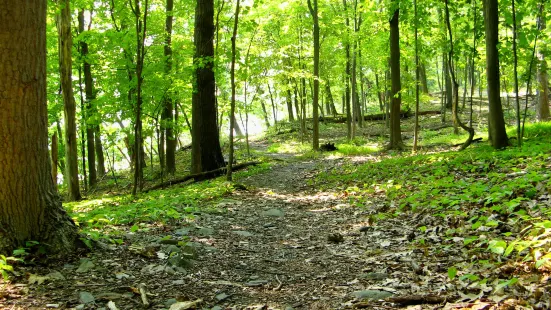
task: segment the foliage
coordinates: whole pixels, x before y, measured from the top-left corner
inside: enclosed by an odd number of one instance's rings
[[[479,145],[463,152],[449,152],[429,154],[397,156],[380,161],[357,165],[351,163],[320,174],[317,183],[322,184],[328,189],[341,187],[354,205],[365,206],[374,199],[381,198],[386,201],[386,211],[396,215],[407,213],[427,213],[443,220],[447,227],[448,246],[459,246],[454,240],[462,240],[464,249],[479,260],[497,262],[510,259],[532,262],[534,268],[548,268],[550,260],[549,247],[551,228],[551,206],[548,200],[548,194],[551,190],[550,160],[551,146],[548,142],[551,136],[551,123],[532,124],[527,127],[523,149],[512,148],[498,152],[485,145]],[[449,268],[448,273],[451,280],[463,272]],[[456,267],[468,268],[466,263]],[[512,285],[512,280],[502,285]]]

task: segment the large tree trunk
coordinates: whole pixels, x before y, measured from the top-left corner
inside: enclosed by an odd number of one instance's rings
[[[403,149],[403,143],[401,134],[400,119],[401,93],[400,61],[399,30],[399,9],[396,9],[390,22],[390,53],[391,79],[392,85],[391,94],[390,117],[390,140],[389,149]]]
[[[494,148],[499,149],[508,146],[508,139],[506,131],[500,95],[499,64],[499,54],[497,49],[497,45],[499,41],[498,32],[498,0],[484,0],[485,31],[486,35],[486,48],[487,76],[489,108],[489,140]]]
[[[0,35],[0,107],[0,150],[0,198],[0,253],[10,253],[13,249],[24,245],[25,241],[32,240],[37,241],[46,246],[53,252],[66,252],[74,249],[78,237],[76,227],[61,205],[52,177],[48,152],[46,86],[46,0],[23,1],[19,0],[5,0],[0,11],[0,32],[8,35]]]
[[[443,71],[445,82],[446,104],[446,108],[448,109],[452,109],[453,107],[453,86],[451,81],[451,77],[449,65],[449,61],[446,52],[443,57],[444,57],[443,67]]]
[[[74,201],[82,199],[79,187],[78,170],[78,149],[76,129],[76,105],[72,85],[72,46],[71,23],[71,12],[69,0],[59,0],[59,13],[56,17],[56,24],[58,32],[59,56],[59,66],[61,83],[64,105],[64,109],[66,168],[66,172],[65,176],[67,183],[69,201]]]
[[[165,162],[161,162],[161,167],[165,167],[166,163],[166,171],[171,174],[174,174],[176,169],[175,158],[176,145],[177,143],[174,133],[174,107],[172,93],[169,89],[166,93],[162,115],[161,127],[164,132],[164,136],[166,141],[166,152],[164,155]],[[165,75],[169,76],[172,70],[172,48],[171,43],[173,24],[173,0],[166,0],[165,41],[164,51],[165,61]],[[159,141],[162,145],[165,141]]]
[[[214,4],[213,0],[203,0],[197,1],[195,13],[195,26],[194,37],[195,49],[194,62],[204,64],[200,66],[197,65],[195,71],[195,87],[192,98],[192,166],[191,173],[197,173],[214,170],[224,166],[224,161],[220,146],[216,120],[215,95],[215,77],[213,69],[214,48],[213,44],[214,28],[213,22],[214,16]]]
[[[88,44],[84,41],[80,41],[80,53],[83,60],[83,65],[86,100],[86,131],[87,153],[89,187],[92,188],[96,186],[97,182],[97,177],[96,170],[94,128],[96,125],[93,120],[95,112],[92,105],[92,101],[95,99],[95,95],[91,70],[91,66],[87,58],[89,51]],[[85,31],[84,24],[84,10],[79,10],[78,17],[79,33],[81,34]]]

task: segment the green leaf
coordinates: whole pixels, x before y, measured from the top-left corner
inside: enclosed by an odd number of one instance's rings
[[[455,267],[452,267],[448,268],[448,276],[450,280],[454,280],[457,274],[457,268]]]

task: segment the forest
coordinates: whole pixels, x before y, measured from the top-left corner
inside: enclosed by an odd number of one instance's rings
[[[5,0],[0,9],[0,309],[282,309],[551,309],[551,123],[547,57],[551,49],[551,31],[545,24],[551,16],[551,4],[543,0]]]

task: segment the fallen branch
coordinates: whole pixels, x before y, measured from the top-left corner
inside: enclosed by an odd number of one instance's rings
[[[138,289],[141,297],[142,302],[145,307],[149,307],[150,304],[147,298],[147,292],[145,284],[142,283],[138,285]]]
[[[392,303],[399,304],[403,306],[411,305],[432,304],[439,304],[445,302],[448,298],[440,296],[435,296],[411,295],[413,296],[390,297],[384,300]]]
[[[337,116],[335,117],[320,117],[320,122],[329,123],[345,123],[347,119],[345,116]],[[388,116],[384,113],[380,113],[376,114],[364,115],[364,121],[373,121],[384,120]],[[437,115],[441,114],[441,110],[430,110],[426,111],[421,111],[417,114],[420,116],[429,115]],[[400,112],[400,117],[403,119],[410,118],[416,115],[409,110]],[[312,119],[307,119],[310,121]]]
[[[471,143],[478,142],[482,141],[484,139],[480,137],[478,138],[476,138],[471,141]],[[463,145],[465,143],[461,143],[457,144],[454,144],[453,147],[455,147]]]
[[[180,178],[167,181],[151,187],[149,189],[142,191],[145,193],[154,190],[167,187],[178,184],[186,182],[192,180],[195,182],[211,179],[217,177],[226,173],[228,167],[224,167],[210,171],[195,174],[191,174]],[[233,171],[237,171],[243,169],[247,167],[257,165],[261,163],[257,161],[247,162],[235,165],[232,168]]]

